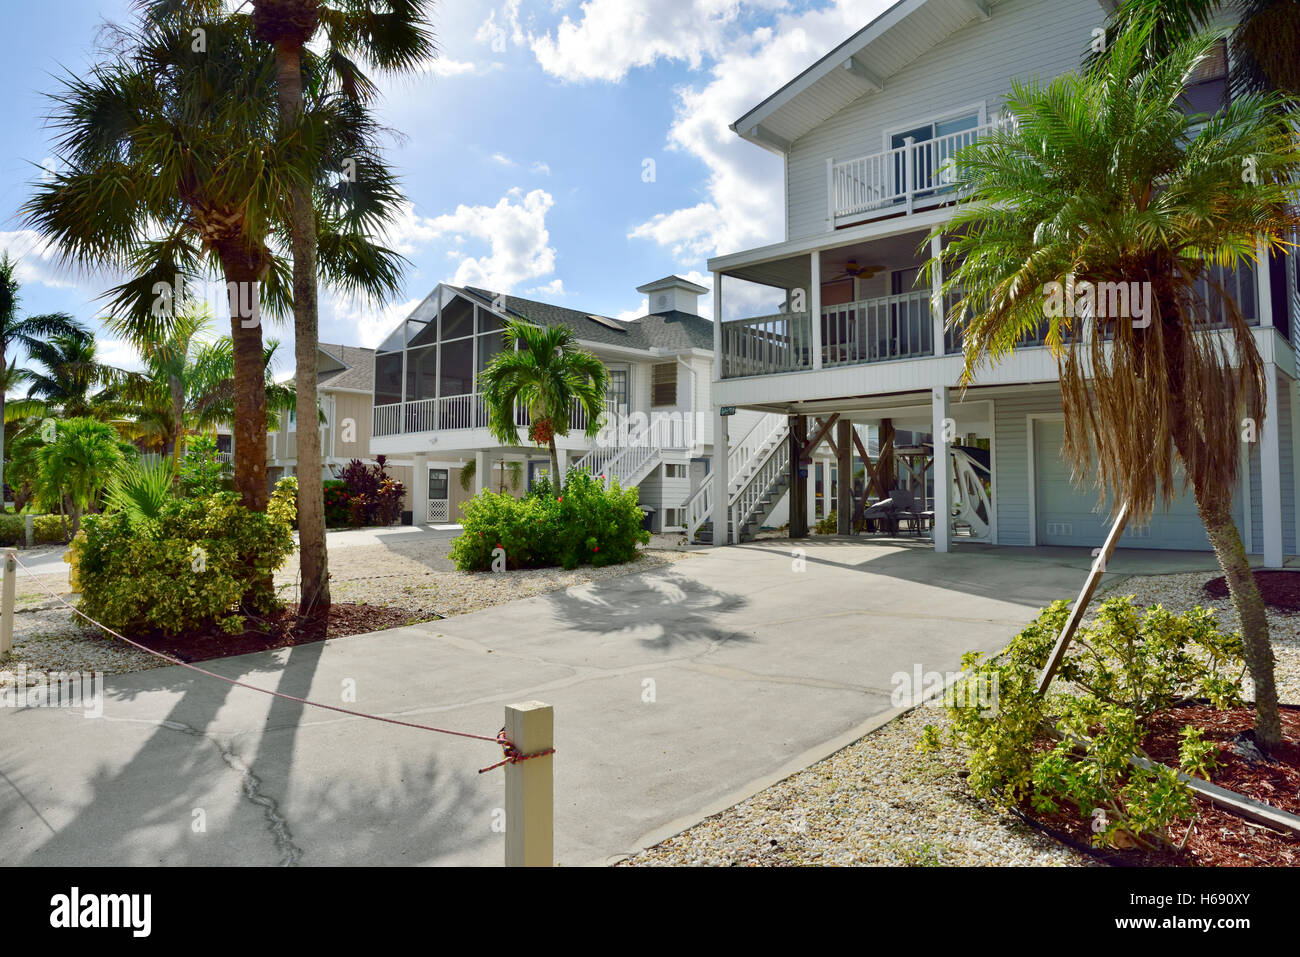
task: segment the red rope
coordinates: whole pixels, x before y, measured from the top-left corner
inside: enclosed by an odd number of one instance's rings
[[[14,553],[15,562],[48,594],[75,614],[111,635],[144,652],[193,671],[238,687],[301,704],[348,715],[415,729],[497,743],[501,745],[506,756],[501,762],[482,769],[479,774],[506,764],[554,753],[554,748],[534,754],[523,755],[506,739],[504,728],[494,737],[437,727],[385,717],[314,701],[249,684],[221,675],[145,646],[96,621],[72,605],[44,584],[37,575],[22,562]]]

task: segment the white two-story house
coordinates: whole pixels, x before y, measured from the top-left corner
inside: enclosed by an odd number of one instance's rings
[[[600,358],[610,373],[601,433],[595,440],[585,436],[586,416],[580,407],[574,409],[570,434],[556,438],[562,472],[574,466],[637,489],[655,531],[685,530],[688,506],[700,511],[713,450],[711,380],[714,356],[712,324],[698,314],[698,298],[707,288],[672,275],[637,288],[648,297],[649,313],[630,322],[482,289],[441,284],[380,345],[374,357],[373,405],[370,453],[412,463],[412,508],[416,523],[458,522],[460,494],[453,477],[473,461],[473,494],[485,487],[514,491],[512,474],[500,465],[514,462],[525,486],[550,470],[549,453],[527,440],[528,409],[516,409],[520,444],[502,444],[490,434],[478,376],[502,347],[502,330],[506,319],[571,328],[580,346]],[[765,418],[760,413],[741,414],[747,424]]]
[[[1050,77],[1079,68],[1081,56],[1113,5],[1100,0],[901,0],[735,121],[734,133],[784,159],[785,239],[775,244],[716,256],[708,264],[714,278],[714,439],[730,449],[712,475],[709,506],[715,527],[726,518],[729,541],[749,534],[755,509],[781,481],[793,490],[792,518],[804,514],[810,462],[830,443],[842,467],[854,444],[847,429],[866,427],[879,436],[901,429],[923,437],[898,453],[914,471],[913,494],[933,516],[933,547],[973,539],[1000,545],[1102,545],[1107,528],[1094,491],[1076,489],[1061,456],[1063,424],[1056,363],[1046,349],[1028,343],[959,394],[961,331],[945,332],[946,303],[919,270],[934,248],[926,236],[955,212],[944,160],[997,124],[1012,77]],[[1246,547],[1274,568],[1296,551],[1297,533],[1297,283],[1294,257],[1285,256],[1222,278],[1249,319],[1267,370],[1267,417],[1256,442],[1242,442],[1241,484],[1233,504]],[[1130,547],[1209,548],[1189,493],[1145,526],[1128,528],[1121,543]],[[757,443],[727,415],[724,406],[783,416],[782,441]],[[1190,97],[1202,111],[1223,100],[1227,55],[1204,65]],[[945,424],[958,449],[933,461],[932,443]],[[906,469],[892,467],[882,485],[904,484]]]

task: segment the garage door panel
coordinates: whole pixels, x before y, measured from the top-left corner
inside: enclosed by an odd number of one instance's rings
[[[1069,466],[1062,454],[1064,431],[1063,421],[1034,421],[1035,506],[1038,544],[1097,547],[1103,543],[1108,530],[1109,501],[1099,509],[1096,489],[1090,488],[1081,491],[1072,484]],[[1158,504],[1149,523],[1144,526],[1129,525],[1119,543],[1120,547],[1186,549],[1206,550],[1210,547],[1192,495],[1188,493],[1171,502],[1167,510]],[[1239,514],[1238,504],[1234,501],[1234,518]]]

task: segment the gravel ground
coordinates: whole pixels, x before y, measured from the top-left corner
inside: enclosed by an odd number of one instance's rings
[[[914,747],[924,725],[948,726],[944,710],[925,706],[910,712],[820,762],[768,788],[749,799],[622,863],[626,866],[729,866],[868,865],[949,866],[964,865],[1089,866],[1094,860],[1061,845],[1026,826],[991,803],[974,797],[957,773],[965,764],[951,749],[920,754]]]
[[[824,760],[624,862],[627,866],[945,865],[1092,865],[1094,860],[1041,835],[992,804],[975,796],[957,773],[964,768],[964,758],[951,748],[935,753],[918,752],[915,746],[926,723],[944,729],[949,722],[943,709],[922,706]],[[1217,610],[1224,629],[1234,630],[1238,621],[1229,601],[1209,599],[1200,589],[1214,572],[1156,576],[1129,576],[1110,585],[1101,597],[1132,594],[1141,605],[1159,603],[1176,612],[1198,605]],[[1300,703],[1300,617],[1269,612],[1269,624],[1275,652],[1279,697],[1284,703]],[[1246,695],[1253,693],[1247,676]]]
[[[332,597],[335,601],[397,606],[432,617],[461,614],[550,591],[633,573],[690,557],[690,550],[678,545],[679,536],[657,536],[637,560],[624,565],[594,568],[511,571],[499,574],[457,572],[446,558],[449,541],[428,539],[395,545],[355,546],[335,549],[330,555]],[[21,669],[25,669],[27,684],[35,683],[41,671],[97,671],[110,675],[166,666],[166,662],[133,648],[94,629],[81,627],[80,620],[54,599],[25,573],[18,578],[13,654],[0,663],[0,687],[16,683]],[[298,566],[296,555],[276,575],[277,590],[288,600],[296,593]],[[44,575],[39,580],[57,594],[71,596],[64,575]]]

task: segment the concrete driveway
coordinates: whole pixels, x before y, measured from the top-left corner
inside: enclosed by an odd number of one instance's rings
[[[892,715],[891,676],[898,672],[956,670],[963,651],[999,649],[1047,601],[1075,594],[1090,560],[1084,550],[983,549],[967,546],[941,556],[924,547],[858,541],[803,543],[799,555],[783,540],[715,549],[669,566],[421,626],[210,663],[214,671],[280,691],[337,704],[355,687],[353,708],[494,735],[507,702],[538,698],[556,706],[556,856],[563,865],[603,863],[655,841],[834,750]],[[494,745],[362,720],[271,699],[175,667],[109,679],[104,717],[39,707],[0,712],[0,861],[11,864],[499,864],[503,853],[493,811],[503,805],[502,772],[475,773],[500,757]]]

